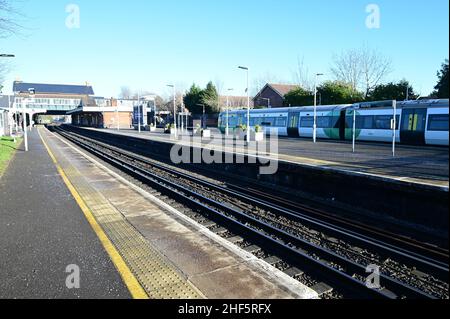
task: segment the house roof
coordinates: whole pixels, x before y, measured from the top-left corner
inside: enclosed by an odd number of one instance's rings
[[[81,95],[94,95],[94,92],[92,86],[86,85],[74,85],[52,84],[30,83],[15,81],[13,87],[14,92],[24,93],[28,92],[29,89],[33,88],[36,94],[58,94]]]
[[[282,97],[283,97],[288,93],[293,90],[299,88],[299,86],[298,85],[286,84],[281,84],[267,83],[255,97],[254,99],[258,99],[261,95],[262,92],[268,87],[272,88],[275,91]]]
[[[299,86],[298,85],[282,84],[271,84],[269,83],[268,85],[278,92],[280,95],[284,97],[286,94],[295,89],[299,88]]]
[[[242,106],[246,106],[247,104],[247,96],[228,96],[228,100],[230,104],[231,105],[235,105],[242,104]],[[226,105],[227,100],[227,96],[220,96],[220,105]],[[252,99],[250,96],[250,101],[252,101]]]

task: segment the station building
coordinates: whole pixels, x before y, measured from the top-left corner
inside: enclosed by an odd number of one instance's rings
[[[13,92],[14,92],[12,108],[13,112],[21,115],[24,108],[27,118],[27,123],[39,123],[38,119],[40,115],[48,115],[63,116],[69,111],[73,110],[90,100],[94,94],[94,90],[89,84],[81,85],[53,84],[35,83],[19,81],[13,82]]]
[[[135,115],[138,103],[138,99],[119,99],[111,98],[107,99],[102,97],[93,97],[88,99],[86,104],[83,103],[76,109],[66,113],[72,117],[72,124],[78,126],[114,129],[117,128],[124,129],[128,129],[132,128],[134,123],[133,118]],[[149,124],[147,120],[147,112],[151,109],[154,104],[154,96],[145,96],[140,101],[144,115],[142,115],[141,124],[145,126],[145,125]]]
[[[74,110],[68,112],[67,114],[71,116],[73,125],[100,128],[115,128],[128,129],[132,127],[132,123],[133,103],[126,101],[119,101],[115,99],[110,99],[106,100],[102,98],[91,99],[87,105],[82,105]]]

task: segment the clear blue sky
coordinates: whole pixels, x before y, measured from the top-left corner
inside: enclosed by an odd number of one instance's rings
[[[311,73],[321,72],[328,73],[333,54],[347,49],[360,47],[365,44],[381,52],[393,61],[394,71],[386,80],[409,79],[419,93],[429,94],[436,82],[436,72],[449,53],[449,31],[448,0],[267,0],[71,0],[21,0],[17,7],[25,15],[23,35],[0,40],[0,51],[17,54],[5,85],[5,92],[10,91],[12,81],[17,78],[26,81],[57,83],[92,83],[97,95],[118,96],[121,85],[168,95],[167,83],[175,82],[178,86],[187,88],[194,82],[203,86],[210,80],[220,79],[226,87],[234,87],[237,94],[242,93],[245,86],[244,73],[236,69],[238,65],[249,65],[253,79],[268,73],[283,81],[292,81],[298,57],[303,57],[305,63]],[[381,29],[367,29],[365,22],[367,15],[365,8],[370,3],[377,3],[381,10]],[[81,24],[79,29],[68,29],[65,23],[67,15],[64,8],[72,2],[80,7]]]

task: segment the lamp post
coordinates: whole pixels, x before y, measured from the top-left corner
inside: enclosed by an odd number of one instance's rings
[[[323,76],[324,74],[319,73],[315,75],[314,93],[314,115],[313,134],[313,142],[316,143],[317,141],[317,80],[319,76]]]
[[[229,98],[230,92],[234,90],[233,88],[230,88],[226,91],[228,91],[227,97],[226,108],[226,124],[225,135],[228,136],[229,136]]]
[[[392,101],[393,110],[392,129],[393,134],[392,149],[392,156],[395,157],[396,155],[396,138],[397,120],[397,101],[395,100]]]
[[[172,88],[173,90],[173,95],[174,113],[174,131],[175,139],[177,136],[177,128],[176,111],[176,96],[175,85],[171,84],[168,84],[167,86]]]
[[[119,104],[117,100],[116,103],[116,116],[117,126],[117,130],[120,131],[120,124],[119,109]],[[113,100],[111,97],[111,107],[112,105]]]
[[[157,110],[156,99],[155,97],[154,104],[154,120],[155,130],[157,126]]]
[[[250,101],[249,82],[249,68],[247,67],[241,66],[237,67],[242,70],[245,70],[247,75],[247,86],[246,90],[247,94],[247,129],[246,140],[248,144],[250,141]]]
[[[33,88],[29,88],[28,91],[29,91],[29,95],[28,98],[24,99],[22,105],[23,128],[24,138],[24,144],[25,152],[28,152],[29,150],[28,143],[27,124],[26,109],[27,105],[31,99],[32,95],[33,97],[35,93],[35,89]]]
[[[140,93],[138,90],[138,99],[137,103],[138,113],[138,132],[141,133],[141,116],[140,99]]]
[[[182,109],[181,116],[180,120],[181,122],[181,133],[183,136],[184,132],[184,115],[185,115],[183,96],[181,98],[181,111]]]

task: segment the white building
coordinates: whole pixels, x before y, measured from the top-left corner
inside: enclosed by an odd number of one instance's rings
[[[2,136],[9,135],[9,124],[8,126],[9,120],[8,122],[9,113],[7,109],[0,108],[0,137]]]

